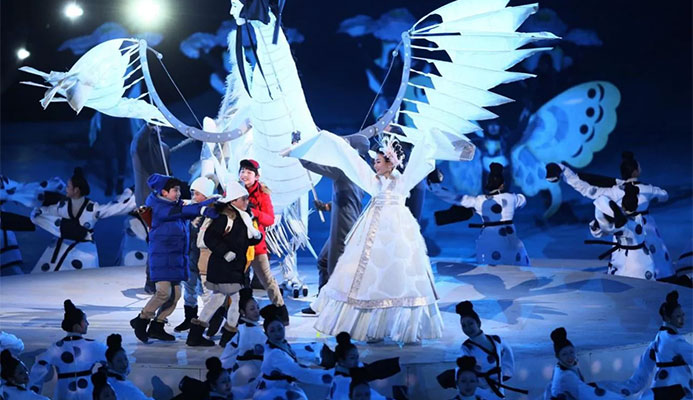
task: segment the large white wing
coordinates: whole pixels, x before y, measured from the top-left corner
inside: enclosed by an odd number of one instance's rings
[[[507,71],[526,58],[550,48],[537,48],[521,49],[524,45],[541,40],[558,39],[555,35],[547,32],[525,33],[515,31],[526,19],[538,9],[536,4],[507,7],[508,0],[457,0],[428,14],[402,35],[404,67],[399,91],[394,102],[384,115],[376,123],[359,132],[368,136],[380,133],[388,124],[399,126],[408,138],[402,138],[416,144],[420,139],[416,137],[436,129],[444,132],[454,144],[453,148],[474,147],[464,135],[481,130],[475,121],[492,119],[497,116],[485,108],[513,101],[509,98],[490,92],[496,86],[529,78],[532,74]],[[468,150],[463,152],[449,151],[437,155],[438,159],[471,160],[474,152]],[[407,97],[407,86],[418,88],[425,96],[425,103],[419,99]],[[426,63],[433,72],[424,72]],[[430,24],[431,19],[437,19],[436,23]],[[403,116],[406,123],[399,123]]]
[[[115,39],[101,43],[84,54],[66,73],[53,71],[49,73],[42,72],[30,67],[20,67],[22,71],[44,78],[45,84],[40,84],[33,82],[20,82],[27,85],[47,88],[41,104],[44,109],[52,102],[67,102],[78,114],[85,106],[114,117],[139,118],[156,125],[171,126],[164,116],[156,107],[140,98],[135,99],[124,97],[126,90],[139,81],[133,77],[140,67],[135,65],[140,43],[133,39]]]

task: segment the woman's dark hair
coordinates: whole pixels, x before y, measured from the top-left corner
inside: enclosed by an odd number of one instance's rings
[[[465,356],[457,358],[456,363],[458,367],[456,374],[455,379],[458,380],[462,372],[470,371],[476,374],[476,361],[475,357]]]
[[[88,183],[84,175],[82,168],[76,167],[73,172],[73,174],[70,179],[74,188],[79,188],[81,196],[86,196],[90,194],[90,188]]]
[[[631,178],[633,174],[640,167],[632,152],[628,151],[622,152],[622,161],[620,165],[620,170],[622,179],[626,180]]]
[[[114,356],[120,351],[125,351],[122,347],[122,339],[121,335],[117,334],[110,334],[107,339],[107,345],[108,347],[105,354],[107,361],[111,362]]]
[[[208,370],[206,377],[207,384],[210,386],[215,384],[221,375],[225,371],[219,358],[217,357],[211,357],[206,360],[205,364]]]
[[[337,360],[344,360],[348,352],[352,349],[356,349],[356,346],[351,342],[351,338],[348,332],[340,332],[336,338],[338,343],[336,347],[335,352]]]
[[[92,396],[93,400],[98,400],[103,390],[110,386],[107,381],[107,371],[106,367],[100,367],[97,372],[91,375],[91,380],[93,385],[93,389]]]
[[[640,191],[637,185],[630,183],[624,185],[625,196],[622,199],[622,206],[625,211],[629,213],[632,213],[636,211],[638,206],[638,195]]]
[[[469,301],[463,301],[456,305],[455,311],[461,318],[468,317],[474,319],[480,327],[481,325],[481,321],[479,315],[474,311],[473,304]]]
[[[20,362],[20,361],[13,356],[9,350],[5,349],[0,354],[0,367],[1,365],[0,374],[0,378],[6,381],[11,381],[15,373],[15,371]]]
[[[503,172],[503,166],[500,164],[495,162],[490,164],[490,172],[487,178],[487,182],[485,187],[488,192],[496,190],[504,183]]]
[[[244,288],[239,291],[239,311],[243,313],[245,313],[245,308],[248,303],[252,300],[254,300],[253,294],[253,290],[250,288]]]
[[[659,311],[660,316],[664,319],[669,319],[672,315],[675,310],[681,306],[678,301],[679,296],[678,291],[675,290],[667,294],[665,302],[661,304]]]
[[[84,312],[78,308],[72,303],[70,299],[66,299],[64,302],[64,318],[61,324],[62,329],[67,332],[72,332],[72,328],[77,324],[80,324],[83,320],[85,316]]]

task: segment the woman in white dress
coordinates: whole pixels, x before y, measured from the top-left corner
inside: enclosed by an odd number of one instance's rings
[[[326,285],[322,288],[316,301],[311,308],[319,313],[315,327],[320,332],[334,336],[341,332],[347,332],[356,340],[376,341],[388,338],[399,343],[413,343],[442,337],[443,323],[437,304],[438,296],[436,292],[430,263],[419,225],[405,205],[410,190],[431,172],[435,165],[434,153],[436,146],[426,140],[427,136],[414,147],[404,172],[398,171],[403,163],[403,155],[398,140],[386,135],[374,159],[374,173],[343,138],[322,130],[318,135],[298,145],[289,152],[290,156],[324,165],[340,168],[349,178],[372,197],[369,203],[347,237],[345,249]]]

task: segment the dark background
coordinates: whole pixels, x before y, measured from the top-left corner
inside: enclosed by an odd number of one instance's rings
[[[537,106],[573,85],[592,80],[606,80],[616,85],[621,93],[617,126],[604,150],[597,152],[587,171],[616,176],[622,150],[633,150],[643,167],[642,180],[665,188],[671,194],[668,204],[652,206],[664,238],[675,257],[690,246],[693,214],[692,163],[691,1],[685,0],[645,2],[582,0],[553,0],[541,2],[539,7],[552,8],[569,27],[595,30],[604,46],[576,48],[560,43],[574,59],[574,65],[561,73],[499,88],[499,92],[516,99],[529,95]],[[86,165],[97,202],[103,198],[99,185],[98,153],[87,144],[88,122],[95,111],[86,109],[77,115],[65,104],[53,104],[44,111],[38,104],[44,90],[19,85],[18,81],[33,78],[16,70],[21,66],[15,55],[17,48],[25,45],[32,55],[23,63],[43,71],[67,71],[79,57],[68,51],[56,51],[65,40],[90,33],[104,22],[116,21],[132,32],[142,32],[130,23],[123,12],[126,1],[82,0],[85,15],[73,23],[61,15],[65,0],[1,0],[0,157],[1,172],[18,181],[39,181],[59,174],[66,181],[75,165]],[[327,1],[288,0],[284,13],[283,26],[298,29],[305,37],[305,41],[292,47],[309,108],[317,125],[338,132],[357,130],[373,99],[364,71],[380,56],[380,42],[371,36],[353,38],[336,32],[341,21],[361,13],[376,18],[393,8],[406,7],[417,19],[449,1],[431,0]],[[155,48],[164,54],[164,62],[199,117],[216,115],[221,96],[209,86],[210,65],[202,61],[185,58],[179,49],[180,42],[195,32],[215,32],[222,21],[230,18],[228,0],[169,0],[169,17],[160,30],[165,39]],[[518,227],[531,257],[596,258],[602,249],[581,245],[593,208],[588,200],[578,198],[572,190],[563,188],[565,207],[549,221],[540,220],[546,205],[541,195],[530,199],[528,207],[517,216]],[[430,235],[441,242],[444,255],[472,256],[476,232],[459,224],[435,229]],[[121,219],[101,221],[96,233],[102,265],[112,265],[122,232]],[[157,89],[178,116],[191,125],[193,120],[180,104],[180,99],[156,67]],[[188,168],[198,157],[199,145],[191,145],[173,156],[174,173],[186,180]],[[19,238],[26,261],[37,258],[50,236],[43,232]],[[515,122],[520,108],[517,102],[492,109],[509,125]],[[311,216],[311,239],[318,250],[327,233],[326,224],[315,223]],[[446,206],[429,196],[425,204],[425,217]],[[317,188],[321,198],[329,198],[330,182],[324,179]],[[177,132],[167,132],[164,139],[172,145],[183,139]],[[528,90],[544,85],[544,93]],[[221,57],[222,48],[217,48],[212,56]]]

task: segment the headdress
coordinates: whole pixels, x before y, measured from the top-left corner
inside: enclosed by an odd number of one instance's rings
[[[402,165],[404,161],[404,153],[402,149],[401,145],[398,139],[392,135],[383,135],[381,139],[377,143],[377,152],[382,153],[385,158],[391,163],[392,163],[395,169]],[[372,158],[376,158],[377,154],[369,152]]]

